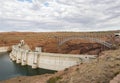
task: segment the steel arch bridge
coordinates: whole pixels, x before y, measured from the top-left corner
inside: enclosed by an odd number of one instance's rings
[[[55,38],[56,38],[58,42],[58,46],[60,46],[64,44],[65,42],[76,39],[82,39],[87,40],[92,42],[96,42],[109,48],[113,48],[115,45],[114,44],[102,39],[103,38],[93,37],[86,36],[82,36],[76,35],[78,36],[55,36]]]

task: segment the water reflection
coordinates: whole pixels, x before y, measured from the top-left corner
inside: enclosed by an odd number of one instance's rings
[[[21,66],[20,64],[16,64],[16,63],[11,61],[8,55],[8,53],[1,53],[0,56],[0,80],[4,80],[10,78],[18,76],[28,76],[39,75],[47,73],[52,73],[56,72],[54,71],[42,69],[38,69],[40,68],[36,69],[33,69],[29,66]]]

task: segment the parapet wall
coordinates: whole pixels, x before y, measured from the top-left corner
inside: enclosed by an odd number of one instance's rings
[[[63,54],[51,53],[47,53],[41,52],[41,47],[37,47],[35,51],[31,51],[19,48],[18,45],[14,45],[13,47],[12,45],[12,52],[10,54],[10,58],[14,61],[16,61],[16,63],[21,63],[21,65],[28,65],[33,67],[31,68],[40,68],[52,70],[58,70],[56,71],[62,70],[71,66],[86,62],[90,62],[88,61],[92,60],[96,58],[96,55],[81,55],[67,54]]]

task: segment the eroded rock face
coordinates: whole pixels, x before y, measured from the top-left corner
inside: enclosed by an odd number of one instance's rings
[[[71,54],[84,54],[97,55],[102,51],[105,50],[109,49],[108,48],[104,46],[97,43],[81,43],[77,44],[73,43],[69,43],[68,45],[65,45],[62,47],[60,52],[62,53]]]

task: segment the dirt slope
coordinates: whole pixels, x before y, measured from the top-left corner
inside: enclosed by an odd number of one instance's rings
[[[57,79],[56,82],[53,82],[54,83],[110,83],[108,82],[116,76],[116,75],[120,73],[120,49],[118,50],[112,51],[108,51],[104,52],[102,56],[96,60],[92,62],[87,64],[83,64],[73,67],[72,67],[68,69],[63,72],[59,73],[56,74],[55,78],[58,77],[61,79]],[[52,83],[52,82],[49,82],[55,77],[52,77],[49,81],[48,83]]]

